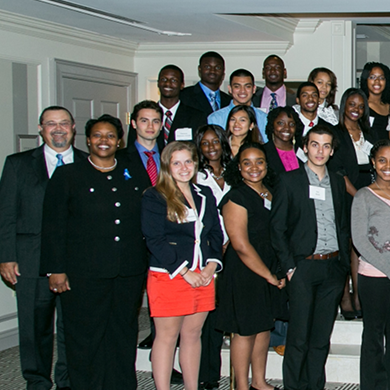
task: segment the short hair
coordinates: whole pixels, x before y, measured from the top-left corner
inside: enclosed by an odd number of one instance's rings
[[[257,124],[256,114],[253,107],[245,105],[235,105],[230,111],[228,115],[226,126],[226,134],[228,138],[232,135],[229,126],[231,117],[236,113],[240,111],[243,111],[247,113],[249,120],[249,125],[254,124],[253,131],[249,130],[247,135],[243,141],[243,143],[252,141],[253,142],[259,142],[263,143],[263,140]]]
[[[237,69],[230,75],[229,84],[232,85],[233,78],[236,77],[250,77],[253,85],[255,85],[255,80],[253,74],[249,71],[245,69]]]
[[[307,81],[302,83],[301,83],[298,88],[296,97],[299,99],[300,97],[301,92],[303,88],[308,87],[314,87],[319,95],[319,91],[317,87],[313,82]]]
[[[346,107],[346,103],[349,97],[354,95],[358,95],[362,97],[365,105],[364,110],[363,116],[359,119],[358,123],[361,129],[365,134],[370,133],[370,126],[369,117],[370,115],[368,102],[366,94],[361,89],[355,88],[349,88],[343,93],[340,104],[339,119],[339,125],[342,130],[347,131],[345,124],[344,117]]]
[[[375,143],[371,149],[370,154],[370,160],[371,160],[375,159],[377,154],[382,147],[390,147],[390,139],[381,139]]]
[[[115,127],[117,133],[118,139],[122,139],[124,134],[124,132],[122,124],[119,118],[114,117],[108,114],[103,114],[103,115],[96,119],[92,119],[88,120],[85,126],[85,133],[86,137],[90,137],[92,129],[96,124],[101,123],[108,123]]]
[[[267,116],[267,124],[265,130],[267,136],[270,141],[274,132],[274,123],[277,118],[281,113],[285,113],[289,118],[293,119],[296,125],[296,129],[300,127],[301,126],[301,122],[297,113],[293,108],[289,106],[285,106],[285,107],[280,106],[270,111]]]
[[[69,116],[71,120],[72,125],[76,124],[74,118],[72,114],[67,108],[60,106],[53,105],[53,106],[46,107],[42,112],[39,117],[39,125],[42,125],[43,123],[44,114],[49,111],[58,111],[62,110],[68,113]]]
[[[131,115],[131,120],[137,121],[139,112],[143,109],[150,109],[154,110],[158,113],[160,114],[160,118],[162,121],[163,115],[163,111],[159,104],[151,100],[145,100],[140,102],[134,106],[133,111]]]
[[[177,71],[180,75],[181,79],[181,83],[185,82],[184,81],[184,74],[182,70],[182,69],[175,65],[171,64],[169,64],[160,69],[160,71],[158,75],[158,79],[160,79],[160,78],[162,71],[167,70],[172,70]]]
[[[210,51],[205,53],[200,57],[199,62],[199,66],[201,65],[202,61],[206,58],[213,58],[218,59],[222,62],[224,67],[225,67],[225,62],[223,57],[218,53],[214,51]]]
[[[333,130],[329,127],[325,125],[316,125],[311,128],[303,138],[302,136],[302,144],[307,147],[309,142],[310,134],[316,134],[321,135],[325,134],[331,136],[332,140],[331,145],[334,150],[338,145],[337,139],[335,134]]]
[[[195,131],[194,141],[198,151],[199,159],[199,171],[204,171],[205,168],[213,170],[205,156],[202,154],[201,147],[201,142],[203,138],[205,133],[210,130],[214,132],[218,138],[220,142],[222,150],[221,161],[221,166],[225,168],[227,164],[231,159],[231,150],[227,135],[225,131],[221,126],[217,125],[208,124],[200,127]]]
[[[283,66],[284,69],[285,67],[285,66],[284,62],[282,58],[275,54],[270,54],[272,55],[267,56],[264,61],[263,64],[263,68],[264,68],[267,61],[272,58],[276,58],[281,61],[281,62]]]
[[[326,99],[327,106],[329,106],[333,107],[335,99],[335,97],[337,89],[337,79],[336,75],[332,71],[327,68],[323,67],[320,67],[313,69],[310,73],[307,80],[313,83],[315,79],[319,73],[324,73],[328,74],[329,77],[331,82],[331,89]]]
[[[228,164],[224,174],[224,178],[227,183],[233,187],[237,187],[242,185],[242,177],[238,165],[239,164],[241,155],[245,150],[253,148],[257,149],[263,152],[265,156],[267,163],[267,155],[265,149],[263,145],[257,142],[248,142],[242,144],[238,152],[234,158]],[[267,174],[263,180],[264,184],[268,187],[273,187],[275,180],[275,174],[273,170],[267,165]]]
[[[390,71],[389,67],[382,63],[376,62],[367,62],[364,67],[360,79],[360,87],[366,95],[368,99],[369,93],[367,82],[369,76],[373,68],[377,67],[383,70],[384,76],[386,80],[386,85],[384,90],[381,96],[381,102],[386,103],[390,103]]]

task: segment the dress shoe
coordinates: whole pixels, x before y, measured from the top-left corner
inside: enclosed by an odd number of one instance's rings
[[[179,385],[183,384],[183,378],[182,373],[174,369],[173,368],[172,373],[170,383],[174,385],[178,384]]]
[[[278,346],[274,346],[273,348],[278,355],[283,356],[284,356],[285,350],[285,345],[280,345]]]
[[[153,344],[153,336],[151,332],[147,337],[138,344],[138,348],[141,349],[151,349]]]
[[[56,390],[71,390],[71,388],[69,387],[58,387],[57,385]]]

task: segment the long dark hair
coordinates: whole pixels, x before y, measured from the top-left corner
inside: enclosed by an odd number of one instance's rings
[[[240,157],[243,152],[248,149],[254,148],[259,150],[263,152],[265,156],[267,162],[267,155],[265,149],[263,145],[257,142],[247,142],[242,144],[238,152],[234,158],[228,164],[224,174],[224,178],[227,183],[233,187],[239,187],[242,183],[242,177],[238,166],[240,161]],[[267,166],[267,173],[264,179],[263,178],[263,183],[268,187],[273,187],[275,180],[275,172]]]
[[[266,134],[269,140],[272,140],[272,138],[274,131],[274,123],[277,118],[281,113],[285,113],[289,118],[293,119],[296,125],[296,134],[300,132],[298,131],[302,126],[302,124],[297,113],[296,112],[293,108],[289,106],[284,106],[286,107],[278,107],[269,112],[267,117]]]
[[[348,98],[354,95],[359,95],[363,98],[365,106],[363,116],[359,119],[358,123],[363,133],[370,133],[369,112],[369,108],[367,98],[365,94],[361,89],[353,88],[348,88],[342,96],[340,106],[339,125],[342,130],[347,131],[345,124],[344,116],[345,112],[346,104]]]
[[[381,102],[387,104],[385,103],[390,103],[390,71],[389,67],[384,64],[377,62],[367,62],[364,67],[360,79],[360,87],[369,99],[369,92],[367,82],[368,79],[372,70],[377,67],[383,70],[384,76],[386,80],[386,85],[384,90],[381,96]]]
[[[197,148],[199,157],[199,163],[198,170],[202,172],[206,169],[213,171],[213,169],[208,160],[203,154],[201,148],[201,142],[206,132],[210,130],[214,132],[218,138],[220,142],[222,149],[221,161],[220,162],[222,167],[226,168],[231,159],[231,150],[226,133],[222,127],[218,125],[205,125],[197,128],[194,138],[195,144]]]
[[[252,107],[245,105],[238,105],[233,107],[229,113],[227,120],[226,128],[226,132],[228,140],[232,134],[230,130],[230,125],[229,127],[231,117],[239,111],[243,111],[247,113],[249,120],[249,125],[254,124],[253,130],[249,130],[247,135],[244,139],[242,143],[251,142],[257,142],[264,143],[258,127],[257,122],[255,111]]]
[[[311,71],[308,77],[308,81],[314,83],[315,78],[317,77],[318,73],[327,73],[330,78],[331,84],[331,89],[326,99],[327,106],[329,106],[335,109],[337,108],[335,104],[334,106],[335,97],[337,89],[337,78],[335,74],[329,69],[324,67],[318,67],[320,68],[316,68]]]

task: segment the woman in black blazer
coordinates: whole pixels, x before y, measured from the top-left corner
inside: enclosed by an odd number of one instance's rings
[[[292,107],[287,106],[285,107],[278,107],[269,112],[267,118],[266,133],[269,140],[264,146],[266,152],[268,165],[277,174],[296,169],[303,166],[307,159],[301,147],[301,136],[303,127],[298,115]]]
[[[369,105],[365,94],[361,89],[353,88],[349,88],[344,93],[341,100],[340,109],[339,125],[335,128],[338,145],[335,150],[334,154],[328,164],[330,170],[334,171],[343,176],[346,184],[347,197],[348,201],[348,212],[350,213],[353,198],[356,192],[361,188],[367,186],[372,183],[373,173],[369,159],[370,149],[377,140],[377,135],[370,129],[369,118]],[[341,303],[341,309],[342,313],[346,319],[352,319],[361,316],[361,310],[357,290],[357,277],[358,257],[354,248],[352,246],[351,255],[351,269],[353,292],[352,301],[350,296],[349,277],[347,280],[343,297]]]
[[[151,355],[153,374],[157,390],[170,390],[170,378],[177,339],[180,333],[180,360],[186,390],[197,390],[201,347],[200,339],[202,327],[209,311],[215,309],[215,295],[213,279],[214,272],[222,268],[221,256],[223,239],[215,200],[209,188],[190,183],[196,175],[198,160],[196,147],[191,143],[175,141],[167,145],[161,155],[161,166],[156,186],[146,191],[142,201],[142,230],[145,236],[147,245],[151,253],[147,287],[150,311],[155,323],[156,333]]]
[[[136,389],[135,361],[138,330],[137,311],[139,307],[147,265],[146,248],[141,231],[140,210],[142,191],[145,187],[137,172],[128,165],[127,160],[117,161],[114,156],[124,132],[120,120],[109,115],[104,115],[96,120],[89,120],[86,125],[86,133],[90,154],[87,160],[57,168],[47,187],[44,203],[42,237],[41,272],[50,273],[49,284],[52,291],[60,294],[64,320],[65,341],[70,381],[72,390],[121,389]]]

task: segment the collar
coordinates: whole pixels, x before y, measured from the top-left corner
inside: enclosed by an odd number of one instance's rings
[[[212,90],[206,86],[200,81],[199,80],[199,84],[201,88],[209,100],[209,95],[210,93],[214,93],[216,98],[220,96],[220,91],[219,89],[215,91]]]
[[[172,122],[176,114],[178,108],[180,104],[180,99],[176,104],[169,109],[162,105],[160,101],[159,100],[159,104],[163,111],[164,117],[166,113],[168,111],[170,111],[172,114]]]
[[[142,145],[136,140],[134,143],[134,144],[136,148],[140,154],[144,152],[149,152],[153,151],[157,154],[159,154],[159,150],[156,142],[153,148],[149,150]]]
[[[53,149],[46,144],[44,144],[44,151],[45,155],[47,155],[53,158],[57,159],[56,155],[60,153],[63,157],[64,158],[72,154],[73,153],[73,149],[71,145],[67,150],[66,150],[62,152],[58,152]]]

